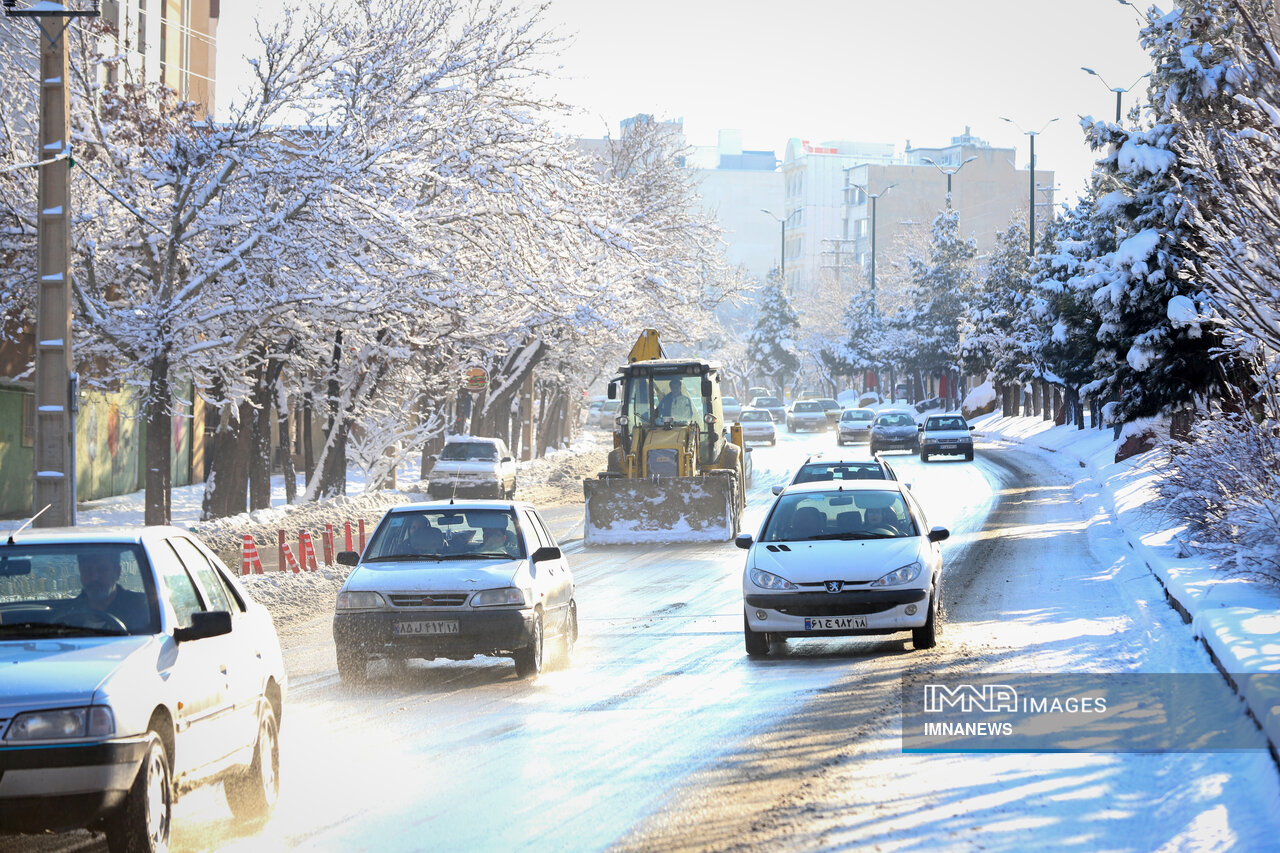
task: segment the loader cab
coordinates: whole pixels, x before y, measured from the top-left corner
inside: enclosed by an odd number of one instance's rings
[[[622,403],[616,428],[619,443],[624,453],[632,453],[651,443],[649,439],[673,446],[674,433],[694,433],[700,465],[709,465],[719,457],[725,423],[717,367],[706,362],[663,359],[627,365],[609,387],[609,398],[620,399]]]

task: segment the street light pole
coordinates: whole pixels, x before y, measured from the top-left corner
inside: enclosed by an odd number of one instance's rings
[[[780,276],[782,276],[784,292],[786,288],[785,271],[786,223],[799,211],[799,207],[793,212],[785,217],[779,217],[771,211],[766,209],[760,209],[762,213],[765,213],[777,221],[780,225],[781,236],[780,251]]]
[[[857,186],[871,201],[871,241],[870,264],[870,289],[871,309],[873,316],[878,313],[876,295],[876,232],[877,204],[878,200],[897,184],[888,184],[878,193],[874,194],[867,192],[867,187]]]
[[[34,368],[35,422],[33,456],[33,501],[34,527],[74,526],[76,519],[76,461],[74,449],[76,396],[72,351],[72,305],[70,285],[70,181],[71,155],[67,85],[69,67],[65,36],[73,18],[99,16],[97,1],[90,9],[74,10],[51,2],[20,8],[11,0],[4,0],[6,17],[32,18],[40,31],[37,221],[37,296]]]
[[[951,206],[952,186],[952,178],[956,174],[967,164],[977,159],[976,155],[967,158],[953,169],[945,169],[930,158],[922,158],[925,163],[933,166],[945,175],[947,179],[947,188],[946,205],[949,210]]]
[[[1130,86],[1125,88],[1109,86],[1101,75],[1091,68],[1082,66],[1081,69],[1090,75],[1095,77],[1109,90],[1115,93],[1116,99],[1116,107],[1115,120],[1116,124],[1120,124],[1122,117],[1122,96],[1133,89],[1140,82],[1145,78],[1149,76],[1149,72],[1140,75]]]
[[[1012,124],[1030,137],[1030,152],[1029,169],[1030,173],[1029,192],[1029,255],[1035,256],[1035,194],[1036,190],[1035,175],[1035,138],[1040,134],[1051,124],[1057,121],[1058,117],[1051,119],[1037,131],[1026,131],[1016,122],[1011,119],[1002,116],[1000,119]]]

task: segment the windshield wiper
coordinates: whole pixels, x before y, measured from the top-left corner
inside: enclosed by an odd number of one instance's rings
[[[9,624],[0,624],[0,634],[15,633],[55,636],[79,635],[86,634],[96,636],[123,636],[127,633],[116,629],[97,628],[60,623],[38,622],[22,622]]]
[[[394,554],[368,558],[365,562],[394,561],[429,560],[439,561],[447,558],[449,555],[431,554]]]

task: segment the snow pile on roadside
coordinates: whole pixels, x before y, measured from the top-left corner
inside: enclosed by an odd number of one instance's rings
[[[253,598],[269,610],[279,633],[288,630],[322,615],[333,613],[337,595],[350,571],[348,567],[336,565],[313,572],[272,572],[260,575],[241,576],[240,580]]]
[[[1198,552],[1186,543],[1186,531],[1161,512],[1157,485],[1167,474],[1159,448],[1115,463],[1115,443],[1111,430],[1077,429],[1074,425],[1058,426],[1034,417],[1006,417],[994,414],[974,420],[977,437],[1019,443],[1058,453],[1079,463],[1102,486],[1103,492],[1131,546],[1164,587],[1171,602],[1248,705],[1273,745],[1280,749],[1280,691],[1275,673],[1280,673],[1280,589],[1224,571],[1210,552]],[[1143,427],[1167,434],[1167,424],[1142,423]],[[1272,673],[1261,679],[1249,676]]]

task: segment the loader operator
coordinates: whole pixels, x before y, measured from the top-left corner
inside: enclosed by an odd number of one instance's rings
[[[693,408],[692,401],[688,395],[684,393],[683,385],[679,379],[669,381],[670,392],[659,401],[659,417],[664,418],[669,417],[677,421],[691,422],[693,418]]]

